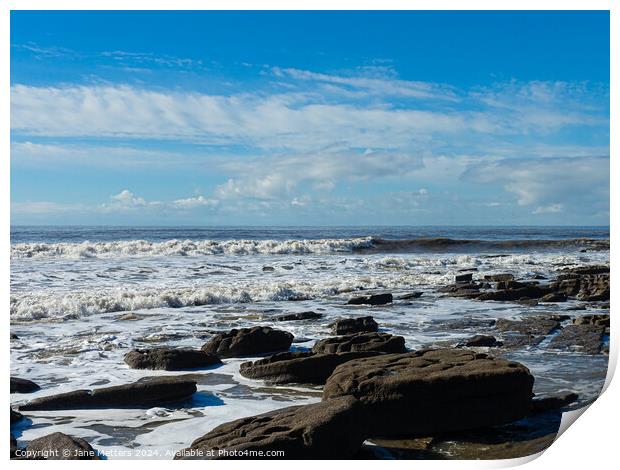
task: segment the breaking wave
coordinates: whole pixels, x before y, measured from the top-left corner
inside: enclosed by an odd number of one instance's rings
[[[19,243],[11,246],[11,259],[63,257],[68,258],[91,258],[127,256],[198,256],[223,254],[234,255],[291,255],[346,253],[467,252],[485,250],[511,251],[509,250],[580,248],[594,250],[609,250],[609,240],[592,239],[586,238],[558,240],[468,240],[444,238],[425,238],[406,240],[392,240],[370,237],[365,238],[302,240],[227,240],[223,241],[207,240],[198,241],[186,240],[170,240],[163,242],[153,242],[141,240],[105,242],[57,243]]]

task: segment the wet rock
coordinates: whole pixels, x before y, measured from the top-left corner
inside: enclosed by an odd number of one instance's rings
[[[573,324],[562,329],[559,334],[552,338],[549,344],[549,348],[570,351],[581,352],[587,354],[598,354],[602,352],[606,327],[600,325],[584,324]]]
[[[326,338],[316,342],[312,350],[314,353],[332,353],[355,352],[367,351],[389,353],[401,353],[406,352],[404,337],[399,336],[395,336],[385,333],[378,333],[365,333]]]
[[[179,370],[201,368],[222,364],[221,360],[217,356],[199,350],[183,349],[161,348],[156,348],[152,349],[139,349],[133,350],[125,355],[124,360],[132,369],[145,369],[175,371]]]
[[[19,339],[18,335],[17,335],[13,333],[11,333],[10,336],[10,340],[15,340]]]
[[[592,265],[590,266],[584,266],[573,268],[569,268],[564,270],[564,272],[572,274],[585,275],[608,274],[610,273],[610,265]]]
[[[568,392],[563,394],[549,397],[539,398],[534,398],[532,401],[532,413],[543,413],[549,411],[563,408],[574,402],[579,398],[577,393],[572,392]]]
[[[251,328],[234,329],[227,333],[222,333],[218,334],[202,347],[202,351],[222,357],[235,357],[269,353],[288,350],[293,340],[293,335],[285,331],[273,329],[269,327],[262,327],[258,326]]]
[[[354,297],[348,300],[347,304],[356,305],[382,305],[387,304],[393,302],[393,297],[391,293],[384,294],[378,294],[366,296]]]
[[[28,445],[26,449],[29,458],[40,460],[100,460],[98,452],[91,447],[86,441],[80,438],[75,438],[59,432],[57,432],[32,440]]]
[[[499,274],[485,275],[484,278],[485,280],[493,282],[502,282],[511,281],[515,280],[513,274],[507,273],[501,273],[503,274]]]
[[[363,316],[365,317],[354,318],[340,319],[330,325],[333,334],[340,335],[345,335],[364,332],[374,332],[378,331],[378,325],[372,316]]]
[[[422,296],[424,292],[419,291],[415,291],[417,292],[413,292],[401,295],[396,298],[396,300],[408,300],[418,298]]]
[[[607,301],[610,297],[610,281],[609,266],[601,265],[595,266],[587,266],[568,269],[563,271],[554,282],[550,283],[550,287],[555,291],[562,292],[571,297],[576,297],[580,300],[587,301]]]
[[[509,348],[517,348],[527,346],[534,346],[540,344],[545,338],[548,335],[560,328],[560,321],[554,318],[538,316],[531,316],[518,321],[502,319],[498,319],[496,323],[497,329],[503,333],[503,346]]]
[[[567,296],[565,293],[561,292],[554,292],[549,294],[548,294],[539,299],[540,302],[566,302],[567,300]]]
[[[353,396],[364,404],[364,415],[371,428],[369,437],[408,435],[426,435],[485,427],[511,422],[527,415],[531,407],[532,388],[534,379],[526,367],[517,363],[462,349],[435,349],[403,354],[392,354],[350,361],[337,367],[324,386],[323,400],[329,400],[344,396]]]
[[[472,281],[472,277],[473,277],[472,273],[468,273],[466,274],[456,275],[454,281],[455,279],[455,283],[467,283]]]
[[[252,362],[241,363],[240,372],[244,377],[263,380],[274,384],[289,383],[302,383],[322,385],[332,373],[337,366],[350,360],[377,355],[377,352],[348,352],[336,354],[318,354],[310,352],[287,352],[274,355],[270,357]]]
[[[478,300],[505,301],[516,301],[524,298],[531,299],[538,299],[551,292],[549,288],[533,285],[529,286],[513,289],[507,289],[489,292],[485,292],[478,296]]]
[[[354,455],[362,445],[367,432],[360,414],[360,403],[351,397],[343,397],[334,400],[303,406],[295,406],[237,420],[220,425],[202,437],[194,441],[190,448],[181,450],[174,459],[241,458],[253,458],[243,453],[254,451],[281,451],[285,453],[280,459],[346,459]],[[228,451],[220,455],[220,450]]]
[[[18,449],[16,440],[11,433],[10,438],[10,458],[12,459],[16,457],[16,453]]]
[[[459,344],[458,347],[489,347],[500,346],[503,344],[492,336],[486,335],[476,335],[462,343]]]
[[[11,425],[23,419],[23,415],[20,413],[16,411],[14,411],[11,407],[10,410],[10,423]]]
[[[610,315],[598,314],[591,315],[587,315],[576,318],[572,321],[576,325],[596,325],[608,327],[610,326]]]
[[[538,300],[536,299],[522,298],[517,301],[517,302],[522,305],[531,307],[539,305],[538,304]]]
[[[10,377],[10,393],[31,393],[40,389],[40,386],[33,382],[29,380],[16,377]]]
[[[162,377],[144,381],[139,381],[134,383],[90,390],[78,390],[60,394],[37,398],[19,407],[19,411],[40,410],[55,410],[134,407],[158,406],[164,403],[183,400],[188,398],[196,392],[196,383],[192,380],[184,380],[171,377]]]
[[[322,314],[311,311],[295,313],[290,314],[282,315],[275,317],[275,321],[290,321],[305,320],[318,319],[323,317]]]
[[[129,312],[116,317],[117,320],[122,321],[136,321],[141,319],[141,317],[132,312]]]
[[[275,271],[275,268],[271,266],[264,266],[262,269],[263,272],[271,272]]]

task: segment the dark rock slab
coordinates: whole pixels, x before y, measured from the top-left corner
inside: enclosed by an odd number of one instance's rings
[[[367,351],[389,353],[401,353],[406,352],[404,337],[399,336],[395,336],[385,333],[378,333],[365,333],[326,338],[317,342],[311,350],[316,353],[332,353],[355,352]]]
[[[565,293],[561,292],[555,292],[547,294],[539,299],[540,302],[548,302],[552,303],[559,302],[566,302],[567,300],[567,296]]]
[[[378,325],[372,316],[364,316],[364,317],[340,319],[330,325],[333,334],[340,335],[344,335],[365,332],[374,332],[378,331]]]
[[[459,344],[458,347],[491,347],[500,346],[503,344],[493,336],[487,335],[476,335],[471,338]]]
[[[415,292],[413,292],[401,295],[396,298],[398,300],[408,300],[418,298],[422,296],[424,292],[418,291]]]
[[[322,385],[333,372],[337,366],[350,360],[378,355],[376,352],[349,352],[334,354],[318,354],[310,352],[287,352],[276,354],[268,358],[252,362],[241,363],[240,370],[241,375],[248,378],[264,380],[271,383],[302,383]]]
[[[327,401],[344,396],[352,396],[364,403],[364,415],[372,428],[368,437],[410,435],[425,435],[479,428],[507,423],[524,417],[530,412],[533,383],[534,379],[527,368],[521,364],[462,349],[435,349],[402,354],[391,354],[350,361],[337,367],[324,386],[323,400]]]
[[[194,441],[190,448],[180,451],[174,459],[241,458],[258,458],[247,454],[254,451],[281,451],[285,454],[279,459],[345,459],[355,455],[368,433],[360,413],[361,407],[358,401],[350,397],[342,397],[334,400],[303,406],[295,406],[241,419],[220,425],[202,437]],[[223,449],[227,454],[220,454]]]
[[[306,320],[319,319],[323,317],[323,315],[319,313],[311,311],[302,312],[283,315],[277,316],[273,319],[276,321],[291,321]]]
[[[33,440],[27,446],[26,451],[29,458],[40,460],[100,460],[98,452],[91,447],[89,443],[82,439],[69,436],[60,432],[56,432]]]
[[[485,275],[484,278],[485,280],[493,282],[500,282],[513,281],[514,279],[514,275],[509,273],[501,273],[503,274],[499,274]]]
[[[581,352],[587,354],[598,354],[603,352],[604,340],[604,336],[606,331],[606,327],[600,325],[584,324],[572,324],[562,329],[549,343],[549,348],[570,351]]]
[[[251,328],[234,329],[227,333],[221,333],[216,335],[207,343],[202,347],[202,351],[222,357],[234,357],[255,355],[288,350],[293,340],[293,335],[288,332],[267,327],[258,326]]]
[[[10,377],[10,393],[31,393],[40,389],[40,386],[33,382],[29,380],[16,377]]]
[[[532,401],[532,413],[542,413],[563,408],[574,402],[579,398],[578,394],[572,392],[569,392],[559,395],[541,398],[534,398]]]
[[[488,301],[486,300],[495,301],[516,301],[524,298],[531,299],[538,299],[551,292],[549,288],[535,285],[529,285],[529,286],[513,289],[506,289],[482,293],[481,295],[477,297],[479,300]]]
[[[472,273],[468,273],[464,274],[456,275],[454,279],[455,283],[466,283],[471,282],[473,277]]]
[[[347,304],[356,305],[382,305],[387,304],[393,302],[393,297],[391,293],[387,293],[383,294],[378,294],[366,296],[354,297],[348,300]]]
[[[176,379],[172,377],[163,377],[144,381],[139,381],[134,383],[91,390],[78,390],[34,399],[28,403],[19,407],[20,411],[39,410],[56,410],[79,409],[136,407],[155,406],[164,403],[183,400],[188,398],[196,392],[196,381]]]
[[[144,369],[173,371],[189,369],[202,368],[222,364],[221,360],[217,356],[199,350],[183,349],[161,348],[155,348],[151,349],[139,349],[133,350],[125,355],[124,360],[132,369]]]

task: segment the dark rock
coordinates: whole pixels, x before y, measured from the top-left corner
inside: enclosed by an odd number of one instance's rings
[[[418,291],[414,292],[401,295],[398,298],[397,296],[397,300],[408,300],[418,298],[422,296],[424,292]]]
[[[282,315],[275,317],[275,321],[292,321],[301,320],[318,319],[323,317],[322,314],[311,311],[295,313],[290,314]]]
[[[551,289],[544,287],[532,285],[530,286],[514,289],[508,289],[482,293],[478,298],[478,300],[507,301],[512,301],[519,300],[523,298],[537,299],[549,293]]]
[[[262,269],[263,272],[271,272],[275,271],[275,268],[271,266],[264,266]]]
[[[392,354],[350,361],[338,366],[324,387],[323,399],[328,401],[343,396],[353,396],[364,404],[364,416],[371,427],[369,437],[409,435],[423,435],[472,429],[503,424],[522,418],[530,412],[533,378],[528,369],[523,365],[463,349],[436,349],[403,354]]]
[[[15,340],[19,339],[18,335],[17,335],[13,333],[10,334],[10,338],[11,340]]]
[[[10,377],[10,393],[31,393],[40,389],[40,386],[33,382],[29,380],[15,377]]]
[[[23,415],[20,413],[16,411],[14,411],[11,407],[10,410],[10,423],[11,425],[23,419]]]
[[[456,270],[459,272],[478,271],[478,268],[476,267],[471,267],[469,268],[464,268]]]
[[[374,332],[378,331],[378,325],[372,316],[363,316],[365,317],[354,318],[340,319],[330,325],[333,334],[340,335],[344,335],[365,332]]]
[[[164,403],[183,400],[188,398],[196,392],[196,381],[178,379],[171,377],[162,377],[144,381],[139,381],[134,383],[91,390],[78,390],[60,394],[37,398],[19,407],[20,411],[37,410],[55,410],[132,407],[157,406]]]
[[[98,452],[91,447],[89,443],[80,438],[75,438],[59,432],[57,432],[33,440],[29,443],[26,449],[29,458],[40,460],[100,460]]]
[[[538,300],[534,299],[524,298],[522,298],[517,301],[519,304],[531,307],[539,305],[538,304]]]
[[[323,385],[337,366],[350,360],[377,355],[377,352],[348,352],[336,354],[317,354],[310,352],[286,352],[274,355],[270,357],[252,362],[241,363],[240,370],[241,375],[248,378],[264,380],[271,383],[302,383]]]
[[[484,278],[485,280],[493,282],[502,282],[515,280],[513,274],[507,273],[502,273],[504,274],[499,274],[485,275]]]
[[[562,274],[558,275],[556,280],[549,285],[553,290],[564,293],[569,296],[576,297],[580,300],[587,301],[607,301],[610,297],[610,278],[608,266],[586,266],[565,270]]]
[[[246,453],[265,451],[283,451],[282,459],[346,459],[354,455],[359,449],[368,432],[360,414],[360,403],[349,396],[305,406],[295,406],[241,419],[220,425],[202,437],[194,441],[190,448],[181,450],[174,459],[236,458],[256,458]],[[222,449],[227,454],[219,454]]]
[[[578,399],[578,394],[571,392],[560,395],[542,398],[534,398],[532,401],[532,413],[541,413],[557,409],[561,409],[574,402]]]
[[[492,336],[486,335],[477,335],[460,344],[459,343],[459,347],[489,347],[500,346],[503,344]]]
[[[472,273],[468,273],[466,274],[456,275],[455,278],[455,283],[467,283],[472,281],[472,277],[473,277]]]
[[[18,449],[16,440],[12,434],[10,436],[10,458],[12,459],[16,457],[16,454]]]
[[[262,327],[259,326],[251,328],[234,329],[227,333],[222,333],[215,336],[207,343],[202,347],[202,351],[222,357],[234,357],[255,355],[288,350],[293,340],[293,335],[285,331],[273,329],[269,327]]]
[[[561,292],[554,292],[549,294],[548,294],[539,299],[540,302],[566,302],[567,300],[567,296],[565,293]]]
[[[366,296],[355,297],[348,300],[347,304],[356,305],[382,305],[387,304],[393,302],[393,297],[391,293],[384,294],[378,294]]]
[[[502,319],[498,319],[496,323],[497,329],[504,333],[503,338],[503,345],[508,348],[517,348],[527,346],[534,346],[540,344],[545,338],[548,335],[560,328],[560,321],[552,318],[539,316],[533,316],[517,321]]]
[[[563,350],[579,352],[587,354],[598,354],[602,352],[604,336],[606,331],[606,327],[600,325],[584,324],[572,324],[562,329],[559,334],[552,338],[549,344],[549,348]]]
[[[158,348],[152,349],[141,349],[133,350],[125,355],[124,360],[132,369],[147,369],[172,371],[188,369],[201,368],[222,364],[221,360],[216,356],[199,350],[183,349]]]
[[[404,337],[399,336],[395,336],[385,333],[378,333],[365,333],[335,337],[326,338],[316,342],[312,350],[314,353],[332,353],[355,352],[368,351],[390,353],[401,353],[406,352]]]
[[[610,315],[598,314],[591,315],[587,315],[576,318],[572,321],[576,325],[596,325],[608,327],[610,326]]]
[[[592,265],[590,266],[585,266],[565,269],[564,272],[581,275],[610,274],[610,265]]]
[[[552,314],[548,316],[549,319],[561,322],[571,319],[571,317],[570,315],[562,314]]]

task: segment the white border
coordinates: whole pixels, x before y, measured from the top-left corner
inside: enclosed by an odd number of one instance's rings
[[[152,0],[148,2],[133,0],[46,0],[0,0],[0,35],[2,42],[0,57],[2,68],[0,83],[2,105],[0,141],[3,168],[0,174],[0,183],[4,189],[1,194],[2,202],[0,206],[4,229],[1,233],[2,247],[0,257],[2,264],[2,295],[5,331],[4,338],[8,341],[9,319],[8,315],[10,267],[9,261],[10,245],[9,233],[10,219],[9,166],[10,144],[10,10],[196,10],[252,10],[256,9],[275,10],[341,10],[354,9],[377,10],[579,10],[611,10],[611,66],[610,95],[611,103],[618,104],[617,84],[618,80],[619,8],[610,0],[520,0],[469,0],[418,0],[414,1],[394,0],[371,1],[317,0],[297,0],[293,6],[290,1],[268,0],[257,2],[234,0],[223,2],[191,0]],[[610,382],[617,363],[618,347],[618,326],[613,322],[609,367],[605,393],[579,419],[579,425],[571,426],[542,456],[504,461],[384,461],[386,465],[402,467],[455,469],[511,467],[529,462],[528,468],[546,470],[551,466],[565,469],[580,468],[608,468],[611,463],[618,460],[616,429],[620,391],[617,381]],[[214,466],[232,468],[240,468],[247,464],[243,461],[227,462],[188,462],[148,461],[149,468],[169,465]],[[310,468],[322,465],[319,461],[285,462],[251,462],[252,466],[275,468],[293,465],[303,468]],[[614,248],[619,240],[613,228],[616,224],[613,201],[618,201],[620,196],[616,186],[611,184],[611,244]],[[618,147],[616,132],[617,108],[611,106],[610,155],[615,155]],[[142,466],[147,461],[115,461],[115,465],[123,468]],[[76,462],[48,462],[49,469],[83,464]],[[618,164],[611,158],[611,182],[617,183]],[[378,461],[357,461],[353,465],[365,468],[375,468]],[[611,249],[612,283],[617,274],[615,250]],[[8,343],[1,351],[6,372],[9,368]],[[7,398],[9,395],[8,373],[1,376]],[[11,461],[10,465],[39,465],[39,462],[21,462]],[[617,291],[612,289],[612,304],[617,305],[618,298]],[[4,459],[9,452],[4,438]]]

